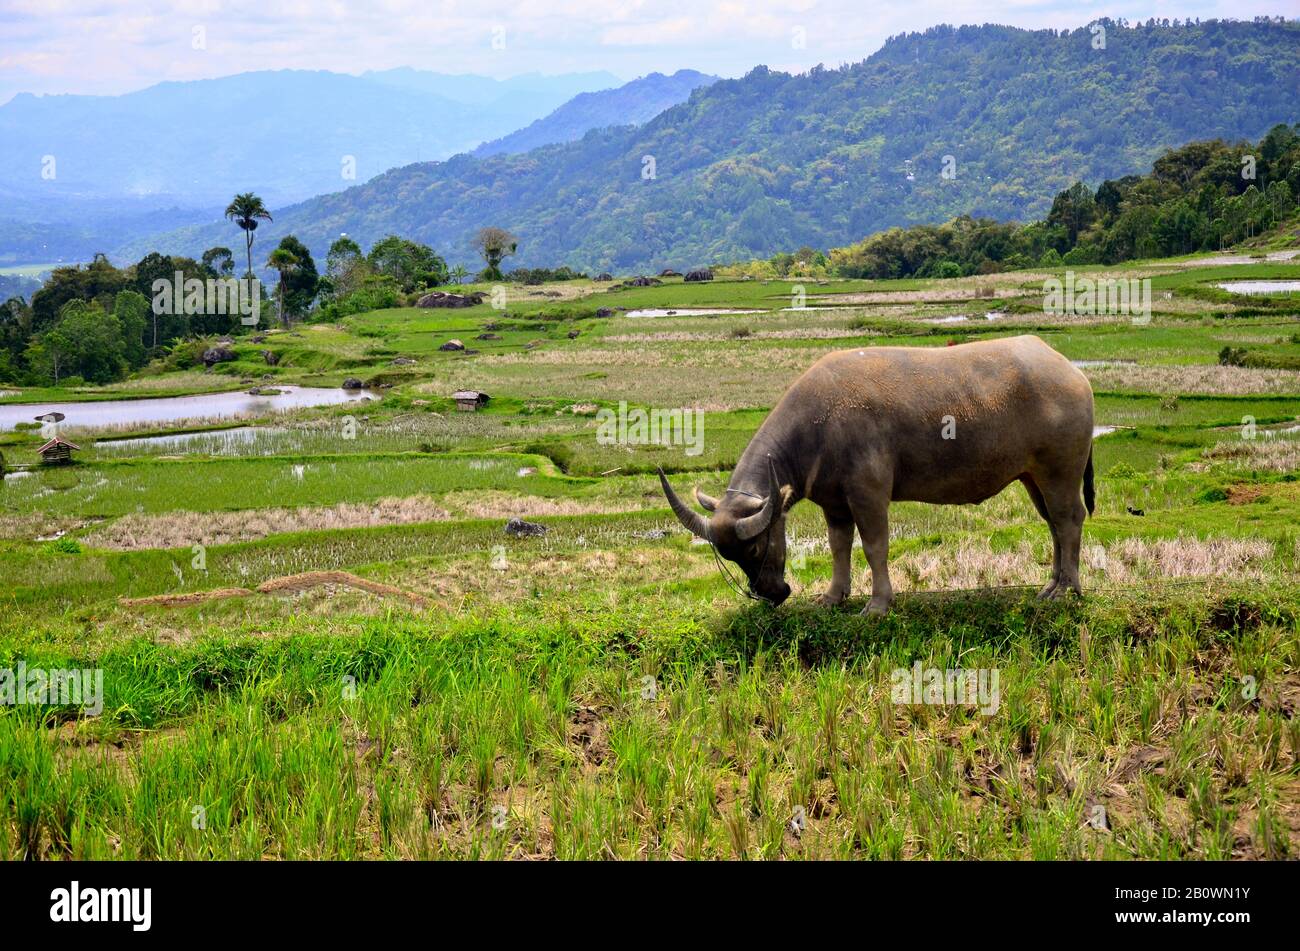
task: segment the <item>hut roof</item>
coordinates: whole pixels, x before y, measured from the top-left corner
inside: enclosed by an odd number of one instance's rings
[[[453,400],[485,400],[490,398],[488,394],[478,391],[467,390],[463,391],[458,391],[452,394]]]
[[[59,445],[63,445],[75,450],[80,451],[80,447],[65,439],[61,436],[56,435],[36,451],[42,454]]]

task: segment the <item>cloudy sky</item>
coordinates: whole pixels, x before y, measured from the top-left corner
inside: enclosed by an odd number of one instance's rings
[[[1101,0],[1006,0],[996,5],[970,0],[899,0],[887,4],[861,0],[434,0],[5,0],[0,0],[0,104],[16,93],[122,93],[161,81],[216,77],[249,70],[283,68],[324,69],[350,73],[401,66],[502,77],[535,70],[548,73],[606,69],[627,80],[650,71],[690,67],[726,76],[740,75],[759,62],[789,71],[864,59],[889,36],[942,23],[999,22],[1028,27],[1079,27],[1102,15],[1127,19],[1296,15],[1295,0],[1142,0],[1130,3]]]

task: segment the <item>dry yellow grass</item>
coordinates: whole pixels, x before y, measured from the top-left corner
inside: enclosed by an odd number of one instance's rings
[[[406,498],[387,498],[364,504],[344,503],[328,507],[275,508],[235,512],[139,514],[126,515],[89,534],[84,541],[95,547],[122,550],[187,547],[198,544],[211,545],[256,540],[278,533],[407,524],[445,519],[449,514],[425,495]]]
[[[1095,391],[1120,391],[1165,394],[1198,394],[1211,395],[1300,394],[1300,371],[1209,365],[1165,365],[1109,364],[1084,368]]]
[[[1206,578],[1265,579],[1271,574],[1267,564],[1274,555],[1273,545],[1268,541],[1227,538],[1200,538],[1181,536],[1150,541],[1138,538],[1123,539],[1109,546],[1084,545],[1085,588],[1127,585],[1162,579]],[[1050,560],[1046,544],[1032,545],[1026,541],[1014,548],[995,552],[985,540],[967,540],[955,545],[943,545],[899,557],[891,562],[891,580],[898,591],[1045,585],[1050,576]]]
[[[1217,443],[1203,451],[1204,458],[1213,462],[1226,462],[1239,469],[1263,471],[1294,472],[1300,469],[1300,437],[1275,436],[1271,438],[1260,434],[1253,440],[1239,439]],[[1204,464],[1196,467],[1204,469]]]
[[[507,519],[511,517],[529,518],[556,515],[572,515],[618,513],[628,511],[630,503],[626,500],[584,501],[566,498],[548,498],[524,495],[498,490],[474,491],[450,492],[440,499],[453,517]]]

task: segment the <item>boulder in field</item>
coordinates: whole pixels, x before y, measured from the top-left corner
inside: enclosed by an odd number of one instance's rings
[[[689,271],[684,278],[684,282],[705,282],[714,280],[714,275],[711,269],[704,268]]]
[[[276,366],[279,362],[280,358],[278,354],[272,351],[266,350],[260,351],[267,365],[272,366]]]
[[[360,379],[353,377],[345,380],[342,384],[342,388],[346,390],[359,390],[363,388],[363,384]]]
[[[230,347],[224,346],[215,346],[205,350],[202,355],[202,359],[205,366],[210,367],[220,362],[224,362],[233,361],[237,358],[235,353]]]
[[[671,268],[664,268],[659,274],[660,277],[676,277],[681,275],[677,272]]]
[[[576,339],[580,334],[579,330],[574,329],[567,332],[567,337],[570,339]]]
[[[439,351],[444,351],[448,352],[453,351],[463,351],[465,348],[464,344],[458,339],[451,339],[439,346]]]
[[[515,537],[537,537],[544,536],[549,530],[546,526],[536,523],[526,521],[513,516],[506,524],[504,531],[508,535]]]
[[[434,291],[420,297],[415,304],[420,308],[461,308],[475,306],[482,303],[485,296],[482,292],[471,292],[463,295]]]
[[[489,332],[483,332],[485,333],[478,334],[475,339],[483,341],[493,341],[503,339],[497,334]]]
[[[594,279],[598,282],[608,282],[613,280],[613,275],[607,272],[602,272]]]
[[[601,318],[606,318],[614,316],[614,311],[610,308],[605,307],[597,308],[596,317]]]

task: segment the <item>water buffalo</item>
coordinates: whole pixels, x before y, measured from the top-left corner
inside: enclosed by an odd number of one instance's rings
[[[817,599],[821,605],[837,605],[850,594],[852,540],[856,525],[872,575],[872,596],[863,614],[885,615],[893,597],[887,566],[889,502],[901,500],[946,504],[978,504],[1019,480],[1051,530],[1054,552],[1052,575],[1040,598],[1080,591],[1079,562],[1082,522],[1094,507],[1092,451],[1093,405],[1091,386],[1079,370],[1035,335],[1027,335],[945,347],[873,347],[830,353],[820,359],[789,388],[746,448],[721,500],[694,491],[708,518],[683,503],[660,470],[661,485],[675,514],[688,530],[712,543],[722,556],[743,568],[753,595],[776,605],[787,599],[785,514],[795,502],[807,498],[824,509],[834,570],[829,590]]]

